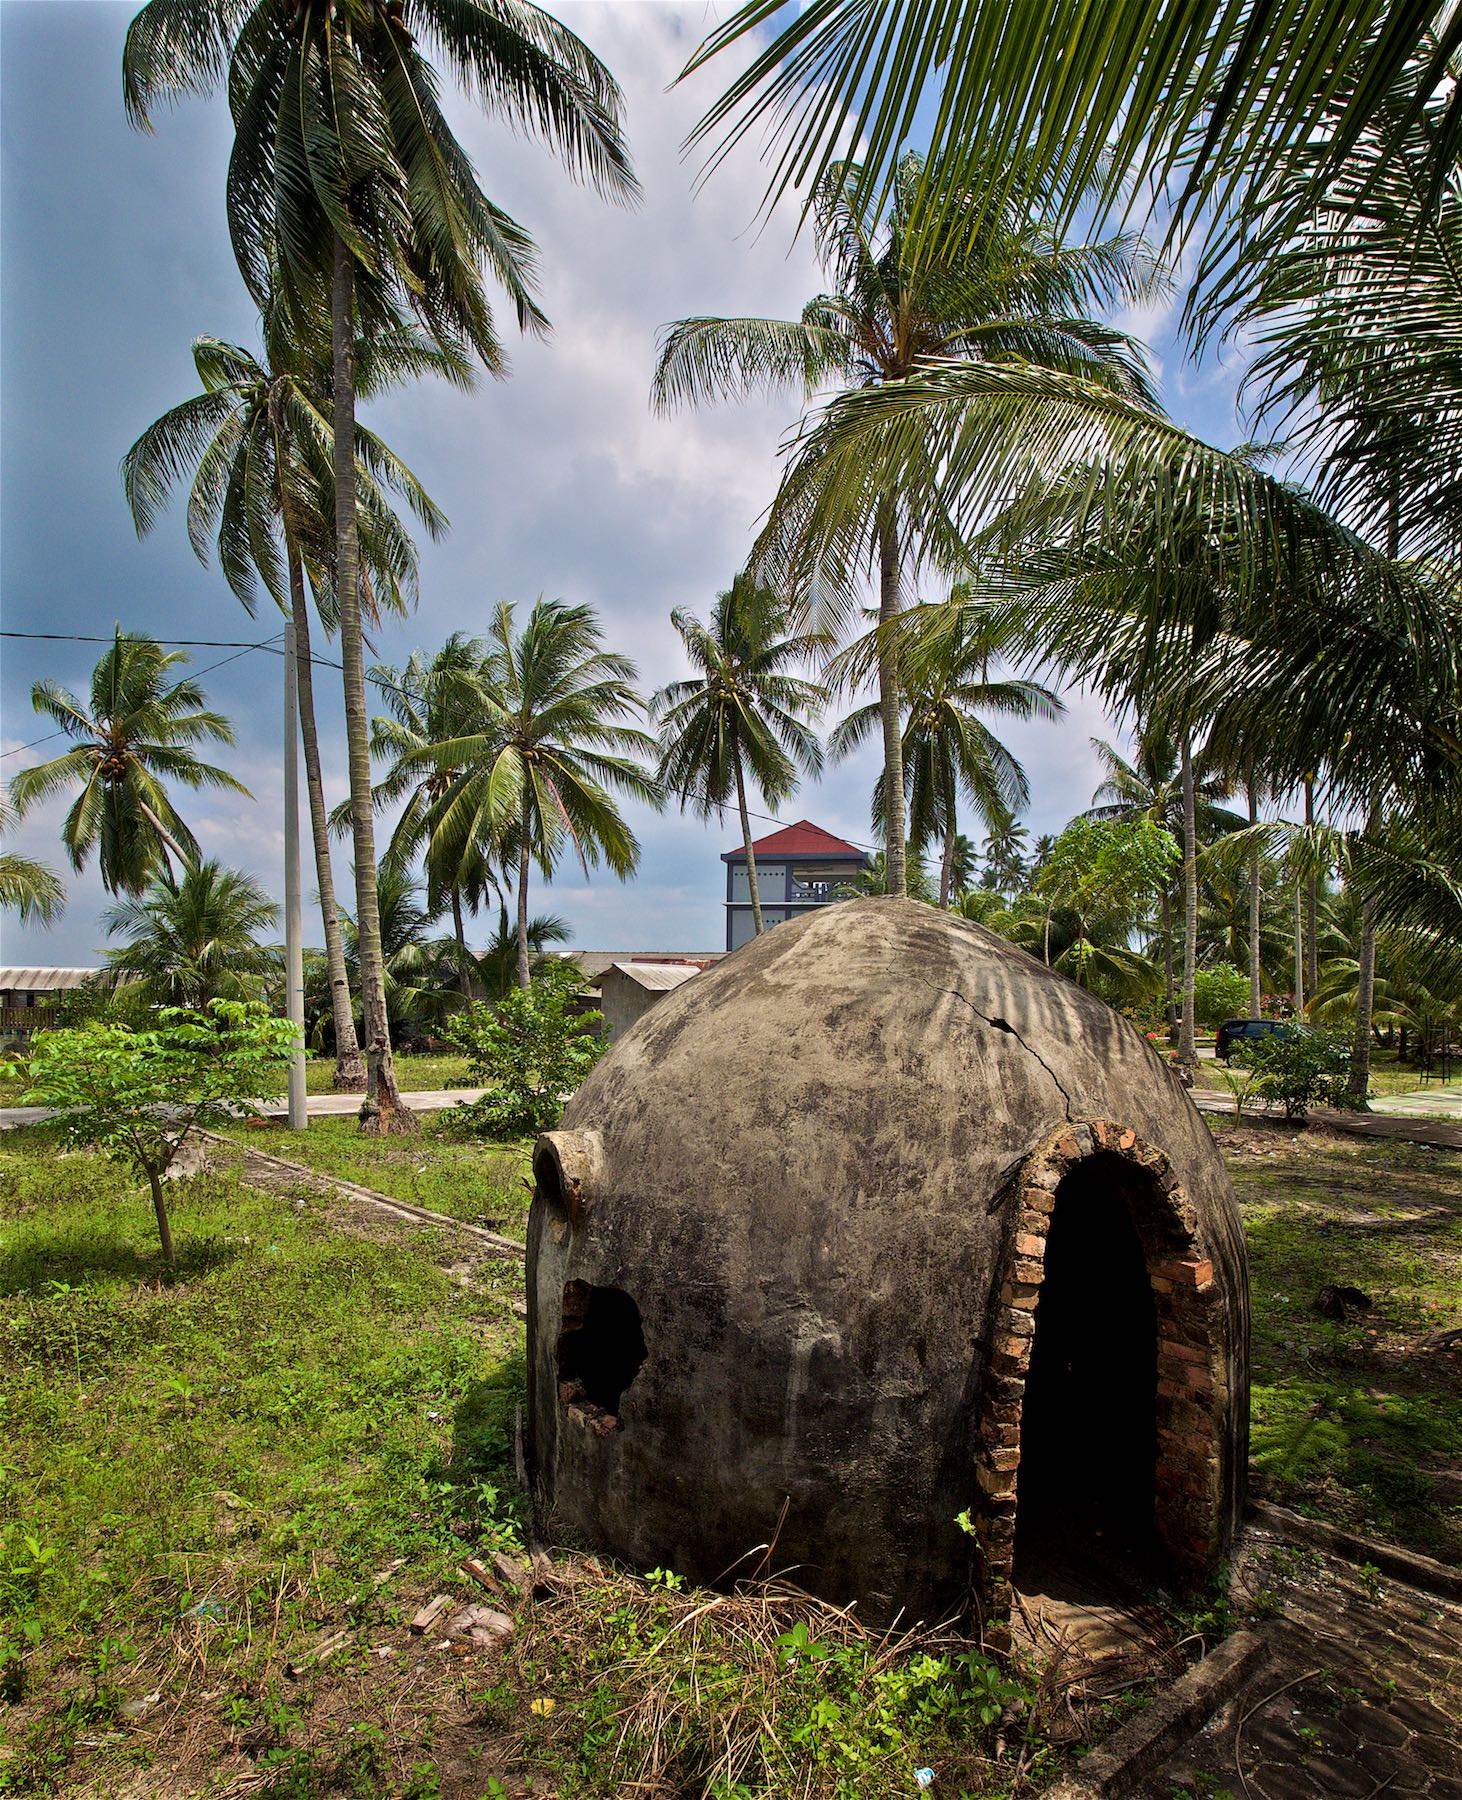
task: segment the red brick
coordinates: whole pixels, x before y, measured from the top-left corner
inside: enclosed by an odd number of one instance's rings
[[[1038,1287],[1044,1276],[1043,1261],[1018,1256],[1012,1263],[1011,1274],[1016,1281]]]
[[[1019,1338],[1028,1339],[1033,1336],[1035,1326],[1031,1313],[1011,1307],[1006,1309],[1003,1323],[1006,1331]]]
[[[1069,1162],[1074,1162],[1080,1159],[1081,1151],[1074,1132],[1066,1131],[1056,1141],[1053,1148],[1055,1154]]]
[[[1132,1129],[1128,1128],[1122,1132],[1118,1140],[1118,1148],[1124,1151],[1131,1151],[1137,1143],[1136,1134]]]
[[[1155,1293],[1169,1293],[1173,1291],[1173,1284],[1171,1280],[1165,1277],[1153,1276],[1150,1279],[1150,1286]]]
[[[1034,1310],[1039,1294],[1039,1288],[1033,1284],[1007,1282],[1001,1287],[1000,1298],[1003,1304],[1026,1311]]]
[[[1107,1149],[1114,1134],[1114,1129],[1106,1120],[1092,1120],[1089,1125],[1094,1141],[1098,1148]]]
[[[987,1448],[982,1454],[982,1461],[991,1468],[1002,1471],[1009,1471],[1018,1467],[1020,1460],[1020,1452],[1018,1444]]]
[[[1026,1233],[1018,1234],[1015,1240],[1015,1251],[1018,1257],[1025,1257],[1037,1259],[1043,1258],[1045,1249],[1045,1238]]]
[[[1198,1391],[1205,1392],[1212,1392],[1212,1376],[1206,1367],[1187,1365],[1184,1371],[1184,1377],[1188,1386]]]
[[[988,1468],[981,1463],[976,1470],[977,1481],[981,1489],[992,1496],[1002,1496],[1011,1495],[1015,1492],[1016,1476],[1014,1471],[1000,1471]]]
[[[1039,1214],[1048,1215],[1052,1212],[1054,1204],[1054,1194],[1052,1190],[1038,1187],[1027,1186],[1021,1190],[1020,1200],[1023,1206]]]
[[[1159,1357],[1187,1363],[1207,1364],[1207,1350],[1170,1338],[1160,1340]]]

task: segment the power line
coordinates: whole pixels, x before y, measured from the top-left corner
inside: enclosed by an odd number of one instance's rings
[[[283,632],[259,643],[237,640],[159,639],[152,640],[166,647],[212,647],[236,649],[240,655],[265,650],[282,657],[285,652],[278,642]],[[95,643],[113,643],[116,636],[35,632],[0,630],[0,637],[36,641]],[[427,695],[379,678],[373,671],[369,679],[378,689],[394,693],[420,704],[429,704]],[[703,794],[689,793],[686,797],[716,808],[723,825],[731,802],[713,800]],[[14,749],[0,753],[0,759],[22,753],[67,733],[57,731]],[[748,808],[746,816],[786,829],[789,823],[776,817]],[[311,650],[310,663],[343,672],[343,665]],[[197,679],[240,658],[232,655],[195,672]],[[858,848],[874,853],[878,847],[847,839]]]
[[[194,672],[192,679],[198,679],[240,659],[245,655],[258,650],[276,650],[276,639],[283,635],[282,631],[269,640],[236,645],[219,640],[152,640],[159,643],[174,645],[188,643],[235,648],[236,654],[221,659]],[[115,637],[91,637],[75,634],[49,634],[6,631],[0,634],[6,637],[47,639],[51,641],[64,641],[114,643]],[[59,729],[30,742],[0,753],[0,760],[23,753],[60,737],[71,735],[63,729]]]

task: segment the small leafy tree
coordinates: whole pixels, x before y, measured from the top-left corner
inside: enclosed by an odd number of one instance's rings
[[[454,1111],[461,1126],[473,1134],[501,1141],[553,1128],[561,1117],[565,1099],[578,1087],[607,1046],[593,1034],[603,1015],[596,1010],[574,1010],[586,983],[573,963],[559,960],[544,964],[526,988],[515,988],[497,1003],[474,1003],[451,1017],[443,1026],[444,1035],[466,1053],[471,1072],[488,1091],[478,1101],[461,1103]]]
[[[105,1022],[38,1032],[25,1063],[10,1065],[27,1083],[20,1103],[55,1109],[55,1124],[69,1142],[96,1147],[147,1180],[152,1195],[163,1256],[170,1268],[176,1260],[161,1184],[190,1129],[220,1127],[257,1112],[255,1101],[282,1092],[297,1037],[292,1023],[272,1016],[262,1003],[216,1000],[206,1012],[163,1008],[149,1030]]]
[[[1255,1072],[1249,1092],[1253,1098],[1283,1103],[1286,1119],[1303,1121],[1312,1105],[1342,1108],[1356,1104],[1348,1092],[1349,1047],[1330,1035],[1310,1030],[1297,1030],[1290,1033],[1278,1033],[1242,1044],[1230,1059]]]
[[[1195,1020],[1203,1026],[1216,1026],[1233,1016],[1246,1016],[1250,997],[1249,977],[1231,963],[1221,962],[1197,971],[1194,978]]]

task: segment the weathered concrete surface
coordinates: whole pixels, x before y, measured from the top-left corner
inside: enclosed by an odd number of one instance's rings
[[[1186,1093],[1144,1039],[1103,1004],[984,929],[908,901],[850,901],[770,932],[667,997],[614,1047],[569,1106],[563,1140],[590,1172],[577,1193],[558,1196],[549,1152],[529,1225],[530,1468],[546,1532],[713,1581],[775,1538],[774,1562],[826,1597],[859,1601],[868,1617],[934,1613],[959,1600],[970,1575],[969,1545],[954,1517],[974,1502],[975,1424],[988,1390],[992,1332],[1019,1236],[1021,1165],[1067,1123],[1106,1119],[1162,1150],[1195,1224],[1196,1255],[1211,1260],[1220,1447],[1212,1506],[1225,1544],[1238,1520],[1247,1433],[1247,1305],[1243,1242],[1224,1167]],[[591,1289],[621,1289],[638,1307],[645,1359],[621,1396],[595,1410],[560,1392],[559,1344],[569,1283],[573,1326]]]

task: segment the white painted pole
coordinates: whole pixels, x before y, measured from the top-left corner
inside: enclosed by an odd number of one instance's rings
[[[299,1031],[299,1048],[290,1063],[288,1081],[288,1123],[291,1131],[303,1131],[307,1126],[305,1055],[303,1035],[304,1011],[298,780],[298,737],[299,733],[295,629],[291,621],[285,625],[284,748],[285,916],[286,978],[286,1015]]]

